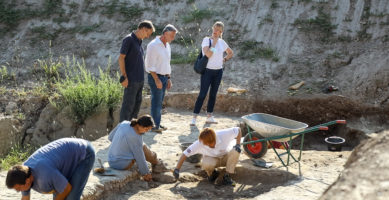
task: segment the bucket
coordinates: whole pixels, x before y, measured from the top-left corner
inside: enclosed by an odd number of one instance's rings
[[[193,155],[189,157],[187,157],[186,161],[190,162],[191,163],[196,163],[200,162],[201,158],[202,158],[202,154],[197,154]],[[180,146],[181,150],[184,151],[191,145],[193,144],[189,142],[186,143],[181,143]]]
[[[328,150],[331,151],[341,151],[342,147],[342,146],[345,142],[345,139],[337,136],[333,136],[325,138],[325,142],[326,142],[328,146]]]

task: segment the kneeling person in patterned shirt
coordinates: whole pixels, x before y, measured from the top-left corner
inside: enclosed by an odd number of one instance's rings
[[[200,153],[203,157],[201,165],[203,170],[205,170],[208,176],[208,180],[213,183],[217,179],[219,172],[215,168],[219,167],[226,166],[226,173],[223,177],[223,184],[235,186],[235,182],[231,179],[230,174],[234,174],[235,168],[239,160],[239,156],[241,151],[240,146],[241,135],[241,131],[239,127],[232,128],[215,131],[211,128],[205,128],[200,132],[199,139],[196,141],[185,150],[180,158],[174,171],[173,174],[178,180],[181,166],[187,157]]]
[[[9,189],[14,189],[18,191],[22,191],[22,200],[29,200],[31,188],[40,193],[49,194],[53,194],[53,199],[58,200],[66,199],[69,200],[79,200],[87,181],[95,160],[95,152],[90,142],[82,139],[70,138],[63,138],[52,142],[40,148],[35,152],[21,165],[15,165],[8,171],[6,179],[6,184]]]

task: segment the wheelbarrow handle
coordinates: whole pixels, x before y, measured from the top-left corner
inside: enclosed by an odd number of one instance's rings
[[[320,126],[319,129],[319,130],[326,131],[328,130],[328,127],[324,126]]]
[[[336,120],[336,123],[339,124],[346,124],[346,120]]]

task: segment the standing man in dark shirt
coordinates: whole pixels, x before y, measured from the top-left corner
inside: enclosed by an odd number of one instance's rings
[[[151,21],[146,20],[139,23],[138,28],[130,34],[126,36],[123,40],[118,61],[121,73],[120,82],[124,88],[123,101],[121,110],[120,115],[120,122],[126,120],[130,121],[134,118],[137,118],[142,100],[142,93],[144,82],[144,51],[142,47],[142,40],[149,37],[155,30],[155,29]]]

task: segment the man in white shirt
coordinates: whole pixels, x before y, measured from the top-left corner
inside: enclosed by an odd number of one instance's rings
[[[171,58],[171,49],[169,43],[173,41],[177,32],[177,30],[173,25],[169,24],[164,27],[161,36],[158,36],[147,45],[146,55],[145,62],[146,71],[148,72],[148,81],[151,91],[151,115],[155,123],[155,127],[153,127],[152,131],[160,133],[167,128],[160,125],[161,117],[162,104],[165,94],[166,89],[170,89],[172,87],[172,83],[170,78],[171,70],[170,62]]]
[[[235,182],[231,179],[230,174],[234,174],[236,165],[239,160],[239,156],[241,151],[240,146],[241,135],[241,131],[239,127],[235,127],[227,129],[219,130],[215,132],[212,128],[204,128],[201,132],[197,141],[196,141],[184,151],[173,173],[176,178],[179,179],[179,172],[182,165],[186,158],[199,153],[204,155],[201,164],[203,170],[205,170],[208,176],[208,180],[213,183],[218,177],[219,173],[215,168],[223,166],[226,166],[226,173],[223,177],[223,184],[235,186]]]

